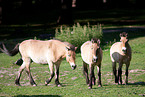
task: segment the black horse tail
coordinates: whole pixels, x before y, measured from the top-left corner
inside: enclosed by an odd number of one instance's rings
[[[4,44],[5,43],[2,43],[3,49],[0,47],[0,50],[4,53],[10,56],[15,56],[19,51],[19,43],[15,46],[13,50],[9,51],[7,50]]]

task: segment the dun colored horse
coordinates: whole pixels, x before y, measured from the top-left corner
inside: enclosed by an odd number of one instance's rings
[[[86,78],[86,82],[89,86],[89,89],[91,89],[93,84],[94,86],[95,84],[96,79],[95,76],[94,71],[94,67],[97,66],[98,72],[98,87],[101,87],[102,83],[101,85],[101,68],[102,54],[102,50],[100,46],[100,40],[95,38],[94,38],[92,39],[90,40],[92,41],[88,41],[84,43],[81,47],[81,54],[83,61],[83,71]],[[88,78],[88,64],[89,66],[90,71],[90,75]]]
[[[75,59],[75,49],[76,51],[77,47],[75,47],[71,44],[66,42],[62,42],[58,40],[50,40],[46,41],[34,40],[26,40],[21,43],[16,45],[16,46],[12,51],[8,51],[3,43],[3,48],[4,49],[0,48],[2,52],[3,52],[11,56],[15,56],[19,51],[22,57],[23,62],[20,68],[19,69],[18,76],[16,78],[15,83],[16,85],[20,85],[20,80],[21,74],[25,68],[30,80],[31,85],[36,86],[36,83],[34,81],[30,72],[30,65],[31,61],[35,62],[36,63],[45,64],[49,64],[49,67],[51,74],[50,78],[47,81],[46,79],[45,85],[49,84],[54,76],[54,66],[55,68],[55,74],[56,78],[55,79],[55,83],[57,86],[61,86],[59,80],[59,69],[62,59],[66,57],[67,63],[68,61],[71,66],[73,70],[74,69],[76,68]]]
[[[110,54],[112,62],[112,65],[113,73],[115,77],[115,83],[122,84],[122,68],[123,64],[126,64],[126,71],[125,76],[126,74],[126,78],[125,81],[127,85],[128,83],[128,69],[130,64],[131,58],[131,48],[128,42],[127,35],[129,35],[125,32],[124,32],[120,34],[121,39],[119,40],[122,42],[117,42],[112,45],[110,49]],[[118,73],[118,77],[117,74],[116,67],[116,63],[119,63]]]

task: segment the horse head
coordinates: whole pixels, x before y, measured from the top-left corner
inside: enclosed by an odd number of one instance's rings
[[[72,44],[69,48],[69,46],[64,47],[66,48],[66,59],[69,64],[70,64],[72,69],[74,70],[77,66],[75,63],[75,57],[76,53],[75,52],[77,48],[78,47],[74,47]]]
[[[91,46],[92,54],[92,62],[96,63],[98,59],[97,55],[98,51],[100,48],[100,40],[96,38],[92,38],[91,40],[92,44]]]
[[[128,39],[127,38],[128,34],[125,32],[121,33],[120,32],[120,37],[121,37],[120,41],[122,42],[122,50],[125,55],[127,51],[126,43],[127,44],[128,43]]]

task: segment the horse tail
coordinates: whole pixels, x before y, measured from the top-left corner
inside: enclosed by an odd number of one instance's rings
[[[3,49],[0,47],[0,50],[4,53],[10,56],[15,56],[19,51],[19,43],[15,46],[13,50],[9,51],[7,49],[4,44],[5,43],[2,43]]]

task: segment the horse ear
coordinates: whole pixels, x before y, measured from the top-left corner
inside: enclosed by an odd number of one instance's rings
[[[76,50],[76,49],[79,47],[75,47],[75,52]]]
[[[123,36],[121,32],[119,36],[122,37]]]
[[[127,39],[127,44],[129,41],[129,39]]]
[[[66,50],[70,50],[70,48],[69,47],[65,47]]]
[[[128,33],[126,33],[125,36],[128,37]]]
[[[92,37],[91,42],[94,43],[94,39]]]
[[[101,43],[100,39],[98,39],[97,42],[99,45]]]

